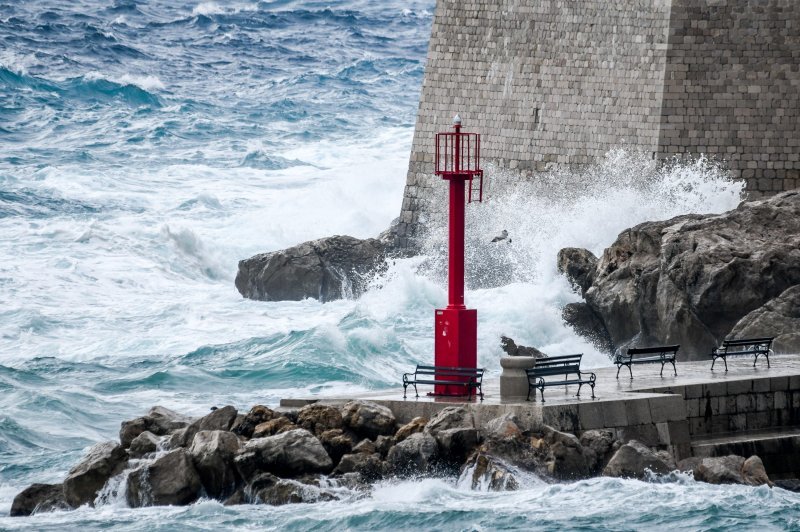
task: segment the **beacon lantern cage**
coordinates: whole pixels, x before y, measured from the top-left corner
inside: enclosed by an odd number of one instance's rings
[[[435,152],[435,174],[446,180],[454,179],[465,179],[469,181],[467,200],[468,204],[474,201],[482,202],[483,196],[483,172],[480,168],[480,135],[476,133],[461,132],[461,119],[457,114],[454,120],[454,132],[436,133]]]

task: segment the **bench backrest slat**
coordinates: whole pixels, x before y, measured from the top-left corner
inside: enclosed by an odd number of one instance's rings
[[[775,338],[769,337],[764,338],[741,339],[733,340],[723,340],[723,347],[730,347],[747,346],[751,345],[756,346],[765,345],[769,346]]]
[[[482,377],[484,372],[484,368],[464,368],[440,366],[426,366],[418,365],[415,370],[415,374],[442,376],[480,377]]]
[[[574,373],[580,373],[580,368],[579,364],[570,364],[570,365],[546,367],[536,367],[525,370],[529,377],[533,377],[555,375],[566,375]]]
[[[672,345],[668,346],[659,346],[643,348],[630,348],[626,351],[628,355],[665,353],[677,353],[680,346],[678,345]]]

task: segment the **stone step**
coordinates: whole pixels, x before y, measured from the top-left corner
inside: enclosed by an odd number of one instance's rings
[[[758,455],[764,463],[765,468],[772,479],[791,478],[800,478],[800,426],[778,428],[755,431],[745,431],[734,433],[725,433],[691,441],[692,455],[699,457],[708,457],[723,456],[732,454],[747,457],[754,455]]]

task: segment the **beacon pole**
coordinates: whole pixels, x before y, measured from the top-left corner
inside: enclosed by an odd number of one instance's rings
[[[435,366],[477,369],[477,310],[466,308],[464,298],[465,256],[465,203],[472,200],[474,180],[478,179],[477,201],[482,200],[482,172],[479,167],[479,134],[461,132],[461,119],[457,114],[454,120],[454,131],[436,134],[436,174],[449,183],[448,297],[447,308],[435,310]],[[467,387],[441,384],[435,386],[434,395],[459,396],[469,394]],[[459,382],[460,377],[437,377],[437,380],[450,380]]]

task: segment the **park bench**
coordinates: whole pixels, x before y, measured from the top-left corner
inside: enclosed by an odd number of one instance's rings
[[[722,358],[725,364],[725,370],[728,371],[727,364],[727,357],[739,355],[754,355],[754,360],[753,367],[755,367],[758,357],[764,355],[770,368],[769,355],[771,352],[771,345],[774,337],[765,337],[763,338],[755,338],[723,341],[721,346],[713,349],[712,354],[712,370],[717,359]]]
[[[582,385],[587,384],[591,386],[593,399],[595,397],[594,392],[596,377],[594,373],[580,371],[580,365],[582,354],[541,358],[536,360],[534,367],[526,370],[528,381],[528,394],[525,401],[530,401],[530,394],[533,389],[535,398],[535,390],[539,388],[543,402],[545,401],[543,396],[544,388],[549,386],[578,384],[579,386],[576,396],[579,396]],[[588,378],[583,377],[588,374]]]
[[[473,390],[477,390],[482,402],[484,397],[482,391],[482,380],[484,369],[480,368],[468,368],[437,366],[431,366],[417,365],[414,373],[403,373],[404,400],[406,397],[406,390],[409,385],[413,386],[417,397],[419,397],[417,389],[418,384],[430,385],[464,386],[468,391],[468,400],[472,396]]]
[[[676,355],[680,345],[672,345],[670,346],[659,346],[643,348],[629,348],[625,354],[618,354],[615,358],[614,363],[618,366],[617,376],[617,380],[622,366],[628,366],[631,379],[633,379],[631,366],[635,364],[656,363],[661,363],[661,369],[660,376],[663,376],[663,370],[666,363],[671,363],[676,377],[677,373],[675,365]]]

